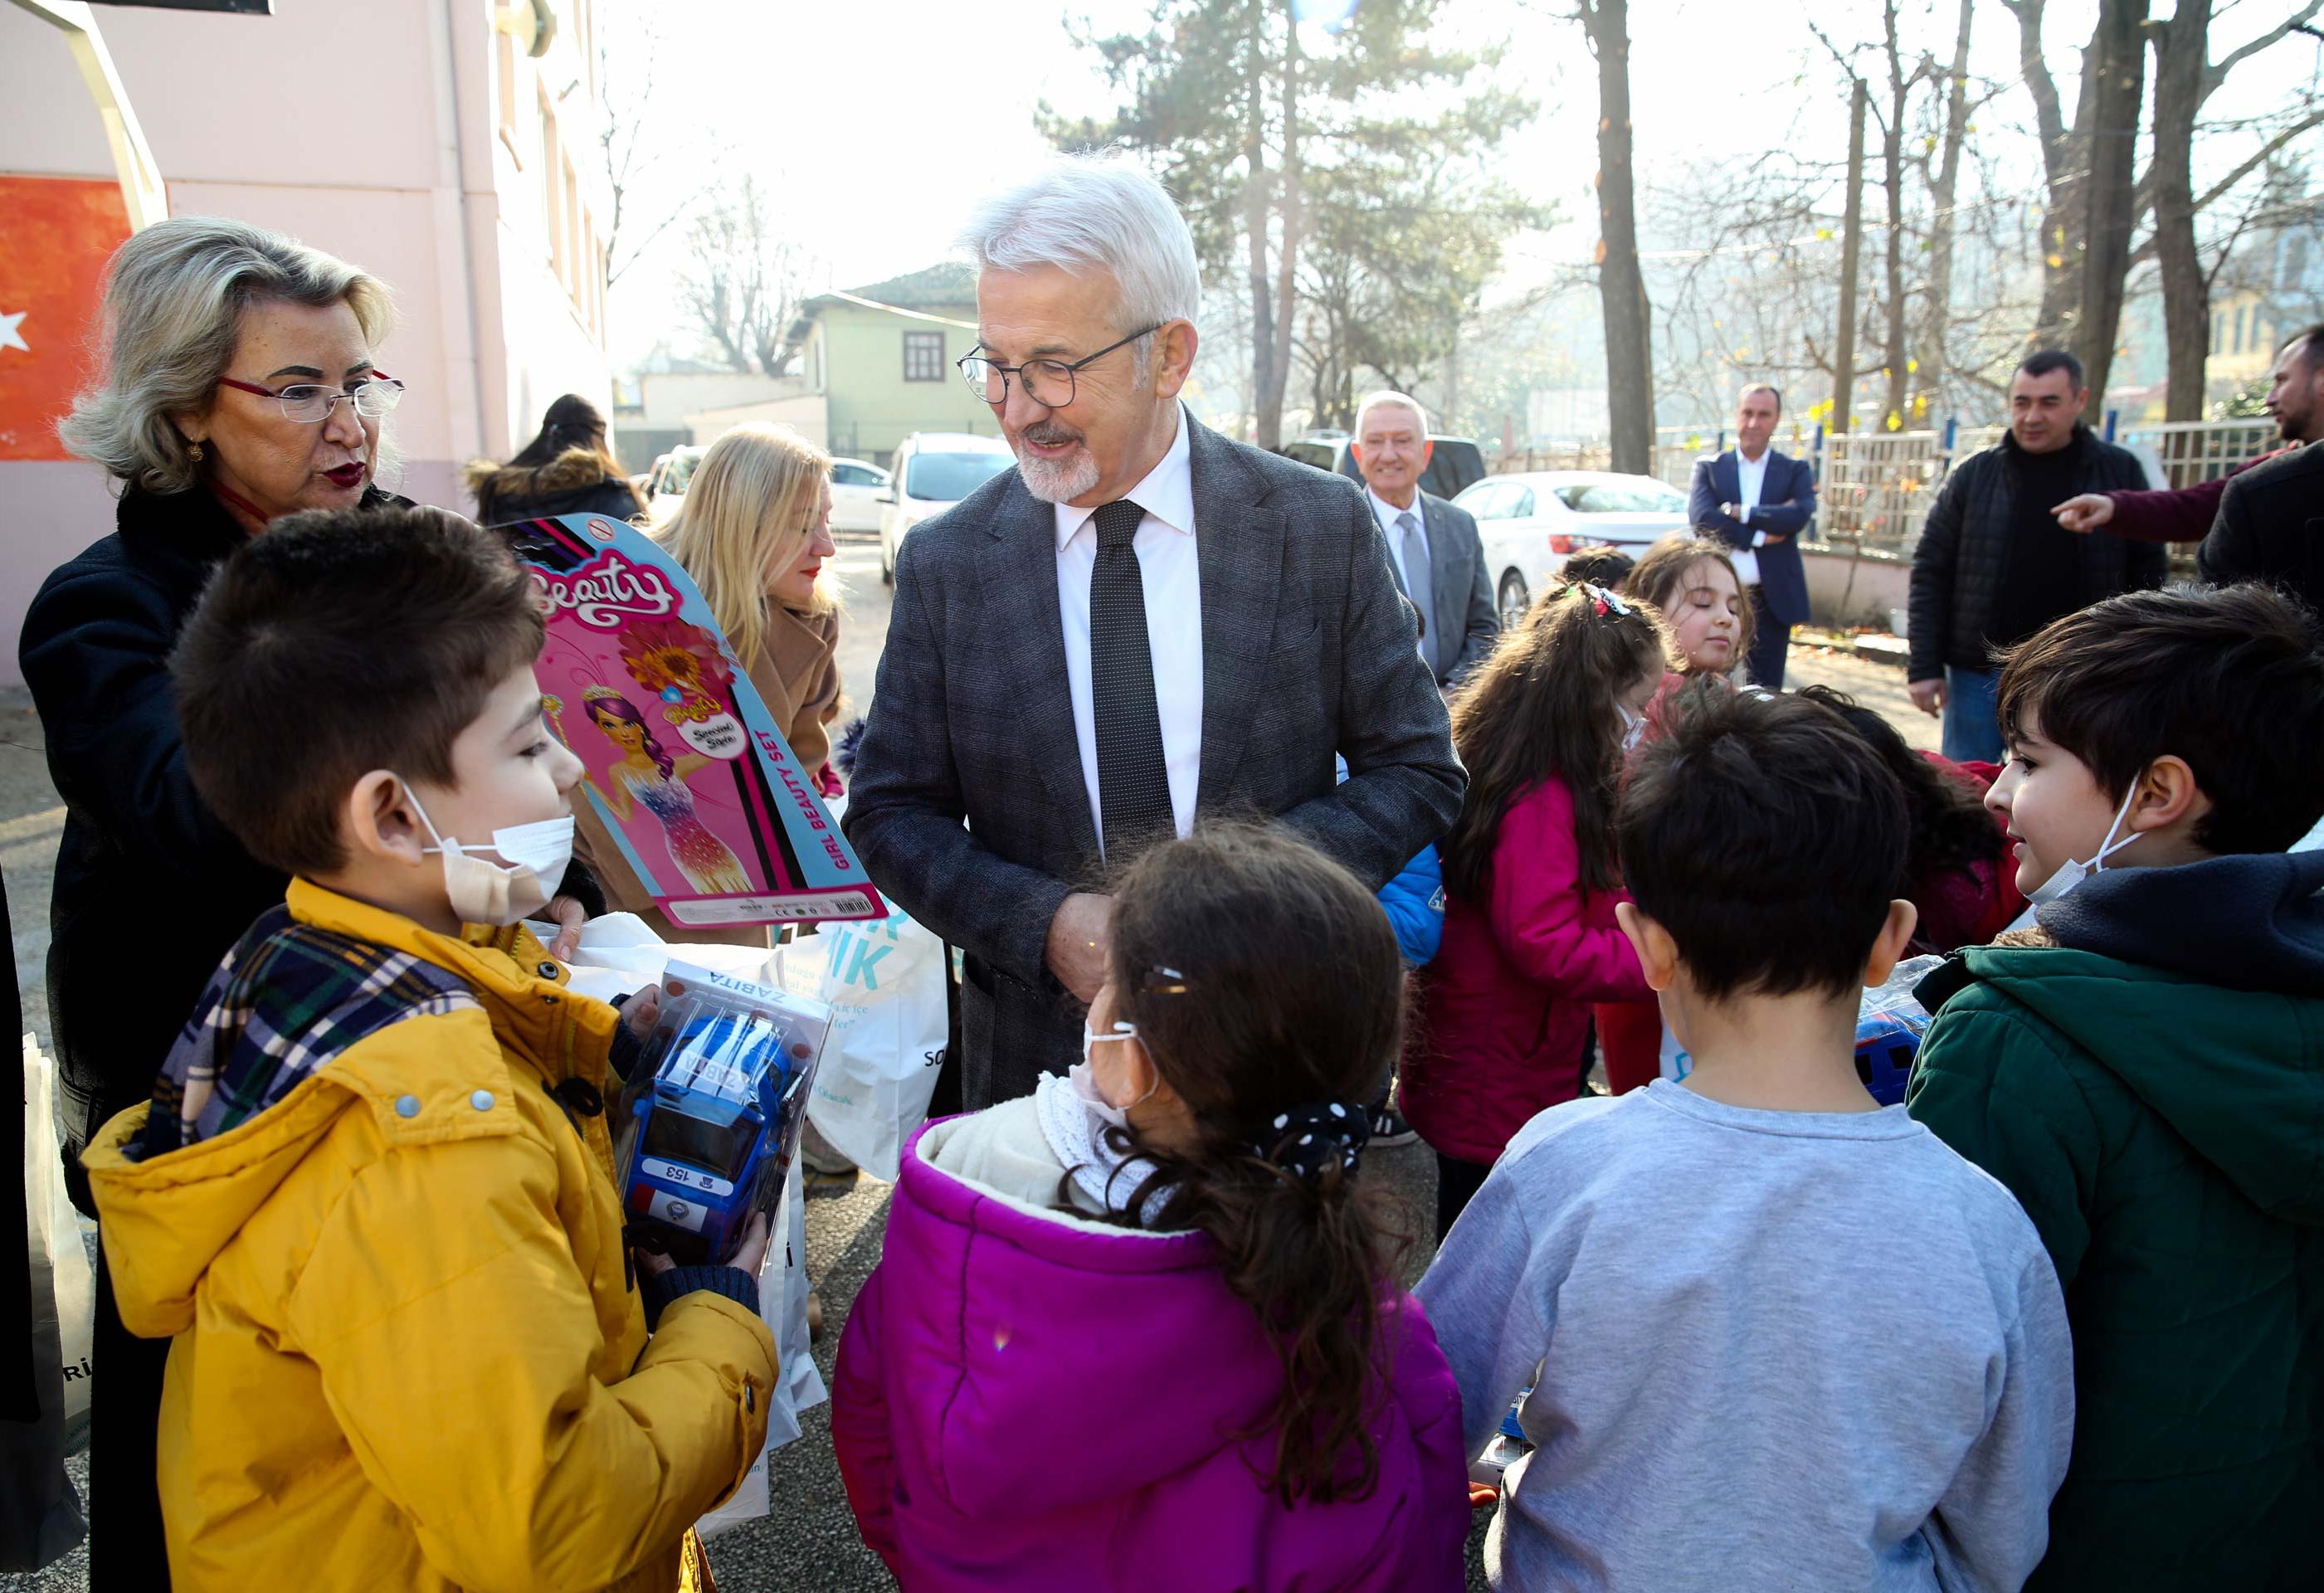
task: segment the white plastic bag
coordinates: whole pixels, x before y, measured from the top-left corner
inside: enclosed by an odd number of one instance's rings
[[[940,938],[891,906],[885,920],[825,924],[812,940],[824,961],[817,997],[833,1010],[833,1031],[813,1083],[808,1119],[834,1146],[875,1177],[892,1183],[899,1176],[901,1147],[924,1121],[936,1085],[947,1035],[945,948]],[[786,947],[781,960],[788,962],[800,948]],[[783,978],[797,979],[798,971],[785,967]]]
[[[805,1269],[804,1195],[800,1163],[794,1157],[775,1219],[774,1235],[759,1276],[761,1313],[777,1340],[779,1382],[770,1404],[767,1444],[735,1493],[696,1523],[696,1530],[706,1541],[733,1527],[764,1517],[770,1513],[769,1455],[800,1436],[799,1413],[828,1399],[827,1391],[813,1358],[807,1309],[809,1289]]]
[[[32,1320],[24,1325],[40,1411],[36,1421],[0,1423],[0,1570],[32,1570],[51,1562],[81,1542],[87,1528],[77,1496],[63,1469],[64,1456],[87,1443],[91,1386],[92,1275],[77,1214],[66,1197],[53,1117],[53,1066],[30,1034],[23,1036],[23,1168]]]

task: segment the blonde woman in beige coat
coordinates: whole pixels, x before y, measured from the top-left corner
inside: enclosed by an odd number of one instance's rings
[[[650,532],[690,575],[802,769],[813,771],[826,796],[839,789],[828,765],[829,726],[841,711],[842,689],[835,658],[840,614],[825,564],[836,549],[829,529],[831,456],[788,427],[761,423],[742,426],[716,439],[697,465],[678,509]],[[627,865],[592,804],[581,806],[580,844],[613,907],[638,913],[667,940],[766,944],[767,925],[702,926],[675,925],[657,910],[643,883]]]

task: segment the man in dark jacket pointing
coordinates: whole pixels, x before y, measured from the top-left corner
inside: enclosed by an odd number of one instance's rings
[[[2095,437],[2079,419],[2088,399],[2081,364],[2069,353],[2044,350],[2029,357],[2012,378],[2009,435],[1952,470],[1930,512],[1914,557],[1909,598],[1910,692],[1916,706],[1944,720],[1943,755],[1955,761],[2001,761],[2003,746],[1995,716],[1993,648],[2015,644],[2058,618],[2123,591],[2161,585],[2168,557],[2160,546],[2133,544],[2106,532],[2079,537],[2058,526],[2051,508],[2077,494],[2145,485],[2135,456]]]

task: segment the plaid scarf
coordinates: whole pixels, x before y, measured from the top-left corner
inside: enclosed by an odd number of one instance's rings
[[[217,970],[158,1077],[138,1160],[222,1135],[277,1103],[348,1047],[406,1017],[444,1014],[479,1005],[474,994],[458,977],[425,959],[300,924],[281,906],[260,917]]]

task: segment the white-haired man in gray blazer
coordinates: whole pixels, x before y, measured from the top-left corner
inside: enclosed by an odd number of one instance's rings
[[[1194,242],[1173,202],[1153,178],[1113,159],[1069,158],[982,205],[964,239],[978,270],[979,344],[958,364],[991,409],[1019,462],[951,511],[916,528],[898,555],[892,618],[844,825],[872,880],[914,916],[964,950],[962,1083],[971,1110],[1023,1093],[1080,1059],[1087,1006],[1108,977],[1108,873],[1140,848],[1218,815],[1273,819],[1300,834],[1375,889],[1451,825],[1465,786],[1412,616],[1389,572],[1387,544],[1355,483],[1233,442],[1196,423],[1178,400],[1196,355],[1200,290]],[[1334,786],[1334,752],[1345,754],[1351,778]]]

